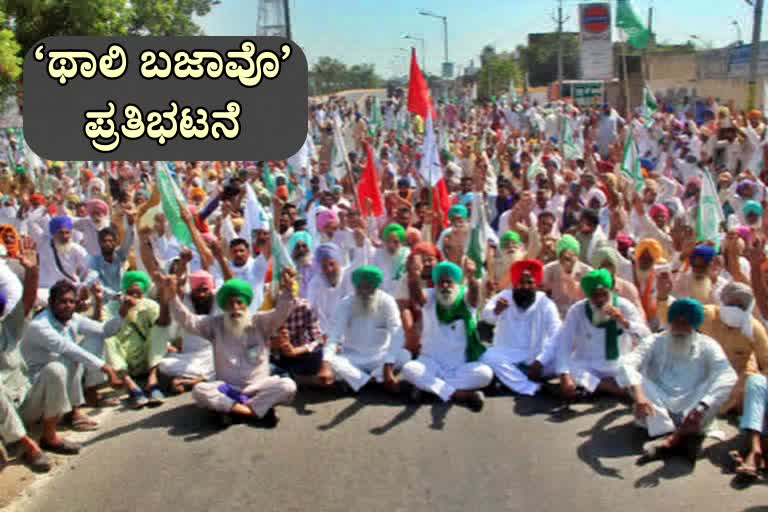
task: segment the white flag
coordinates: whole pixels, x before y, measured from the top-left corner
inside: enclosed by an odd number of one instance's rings
[[[245,184],[246,192],[244,210],[244,222],[243,226],[244,230],[240,235],[251,243],[253,240],[253,232],[257,230],[270,230],[270,220],[268,215],[264,210],[257,198],[252,186],[248,183]]]
[[[433,127],[432,117],[430,112],[428,112],[425,128],[426,131],[422,148],[422,154],[419,172],[425,181],[432,187],[442,179],[442,171],[439,158],[438,147]]]

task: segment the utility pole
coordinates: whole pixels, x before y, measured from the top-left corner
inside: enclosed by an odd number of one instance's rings
[[[563,30],[563,24],[568,21],[571,17],[563,18],[563,0],[558,0],[558,17],[553,19],[557,24],[558,57],[557,59],[558,77],[558,97],[561,98],[563,97],[563,37],[562,38]]]
[[[760,48],[761,30],[763,7],[763,0],[754,0],[754,2],[748,1],[749,5],[754,5],[753,32],[751,56],[748,89],[748,93],[747,110],[753,109],[755,105],[756,89],[756,84],[760,54]]]
[[[291,28],[290,17],[289,4],[289,0],[284,0],[285,24],[286,22],[286,37],[287,39],[291,39]]]

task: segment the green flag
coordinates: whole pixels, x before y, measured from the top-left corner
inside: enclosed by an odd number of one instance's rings
[[[274,176],[272,174],[270,166],[268,163],[264,163],[263,180],[264,184],[268,191],[272,194],[276,191],[276,184]]]
[[[181,217],[181,208],[186,206],[180,191],[177,186],[168,173],[168,169],[165,163],[158,162],[157,167],[157,183],[161,199],[161,206],[169,227],[175,238],[184,246],[192,246],[193,243],[191,234],[186,224]]]
[[[636,49],[640,50],[646,48],[650,39],[650,34],[648,30],[634,11],[629,0],[617,0],[617,5],[616,24],[617,28],[621,28],[626,34],[628,43]]]
[[[715,185],[709,172],[705,171],[700,173],[702,180],[702,186],[696,221],[696,228],[697,240],[701,242],[705,242],[709,241],[719,243],[720,239],[720,227],[724,221],[724,216]]]
[[[542,162],[541,155],[535,157],[531,163],[528,169],[527,174],[527,178],[530,182],[536,175],[541,174],[546,174],[546,169]]]
[[[645,126],[650,127],[653,122],[653,115],[657,113],[659,109],[655,96],[646,83],[643,92],[642,114],[646,121]]]
[[[375,137],[379,132],[381,128],[381,115],[379,106],[378,101],[376,96],[374,96],[371,107],[371,116],[368,122],[368,132],[370,136]]]
[[[573,138],[573,129],[567,117],[562,117],[562,123],[563,127],[562,131],[563,153],[563,157],[567,160],[583,159],[582,151],[575,142]]]
[[[295,269],[295,266],[289,253],[278,232],[276,223],[274,223],[270,230],[270,239],[272,263],[272,289],[274,293],[277,289],[281,274],[284,268],[289,267]]]
[[[632,180],[635,185],[635,190],[640,191],[644,185],[644,178],[642,173],[638,148],[633,136],[633,132],[630,129],[625,146],[621,166],[621,171]]]
[[[472,203],[472,207],[470,223],[471,228],[466,250],[467,256],[475,262],[476,266],[475,278],[479,279],[483,276],[486,257],[486,249],[487,243],[486,230],[485,211],[481,193],[476,192]]]

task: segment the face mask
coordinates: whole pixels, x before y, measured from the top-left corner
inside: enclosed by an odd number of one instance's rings
[[[535,290],[529,289],[513,289],[513,299],[517,306],[522,309],[526,309],[532,305],[535,299]]]
[[[746,313],[745,311],[738,307],[732,306],[726,306],[724,305],[720,307],[720,318],[726,325],[730,327],[735,328],[741,327]]]

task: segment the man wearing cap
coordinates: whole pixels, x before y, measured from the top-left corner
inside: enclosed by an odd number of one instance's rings
[[[273,406],[292,402],[297,386],[292,379],[270,375],[269,355],[270,351],[269,339],[285,321],[294,307],[292,292],[295,273],[288,267],[280,275],[279,296],[274,310],[253,314],[247,311],[253,297],[253,289],[247,282],[237,279],[230,279],[223,284],[216,294],[216,302],[223,313],[214,315],[200,316],[193,314],[181,301],[176,291],[175,276],[157,276],[160,283],[160,301],[169,301],[172,315],[182,328],[210,341],[213,345],[216,381],[197,383],[193,389],[193,397],[198,406],[218,413],[226,425],[234,418],[258,418],[263,426],[274,427],[278,421]]]
[[[591,270],[589,266],[579,260],[580,245],[576,238],[567,234],[562,236],[556,245],[557,260],[546,264],[544,268],[542,283],[542,289],[548,292],[555,303],[561,318],[564,318],[569,308],[577,301],[583,299],[584,296],[579,284],[581,277]]]
[[[403,366],[402,377],[416,388],[416,398],[422,390],[437,395],[443,402],[454,401],[464,403],[474,411],[480,411],[483,407],[483,394],[479,391],[489,385],[493,377],[493,369],[479,360],[485,350],[478,337],[475,311],[479,301],[479,283],[474,277],[475,263],[468,259],[465,268],[469,281],[468,287],[460,286],[463,276],[462,268],[445,260],[434,267],[432,276],[435,288],[422,291],[423,336],[419,358]]]
[[[308,284],[312,277],[314,268],[313,264],[312,251],[313,240],[311,235],[308,231],[302,230],[294,232],[288,241],[287,245],[287,249],[296,267],[298,273],[299,289],[299,296],[306,297]]]
[[[40,288],[48,289],[61,279],[68,280],[74,284],[83,283],[89,278],[89,269],[88,252],[80,245],[72,240],[73,228],[72,218],[65,216],[58,216],[51,219],[49,226],[50,237],[43,236],[38,238],[40,273]],[[94,271],[90,276],[96,276]]]
[[[614,378],[618,370],[620,357],[630,351],[633,345],[633,338],[642,338],[650,333],[636,308],[627,300],[616,296],[613,290],[613,278],[606,269],[591,271],[581,278],[581,287],[586,298],[575,303],[569,310],[554,340],[557,352],[556,361],[556,372],[560,377],[561,394],[569,399],[579,396],[578,388],[582,389],[582,394],[592,394],[599,391],[623,396],[623,391],[617,385]]]
[[[512,264],[509,271],[510,289],[504,290],[489,300],[482,313],[482,319],[495,326],[493,346],[483,354],[481,361],[489,365],[498,379],[513,392],[528,395],[535,395],[540,387],[539,380],[554,373],[554,359],[555,353],[550,342],[561,324],[560,317],[555,304],[542,292],[537,290],[541,283],[543,272],[543,265],[538,260],[524,259]]]
[[[307,298],[318,319],[321,329],[326,333],[330,332],[336,310],[342,299],[352,292],[351,273],[342,263],[342,252],[336,244],[328,242],[319,244],[315,251],[315,265],[317,269],[309,283],[307,291]]]
[[[392,392],[399,390],[399,383],[393,374],[412,358],[404,346],[404,336],[400,314],[397,304],[393,297],[380,289],[384,278],[383,272],[375,266],[360,266],[350,274],[354,292],[348,295],[337,305],[324,353],[325,360],[329,362],[337,380],[342,380],[348,384],[354,392],[358,392],[372,379],[384,384],[385,389]]]
[[[155,340],[163,340],[173,344],[174,349],[164,356],[157,365],[160,375],[171,378],[170,386],[171,390],[178,393],[191,389],[196,383],[213,380],[215,376],[212,345],[210,341],[182,328],[172,319],[168,302],[162,301],[160,305],[160,313],[157,321],[152,329],[151,337]],[[210,315],[215,313],[214,277],[207,270],[199,270],[188,275],[190,293],[185,297],[182,289],[177,289],[177,293],[184,298],[185,304],[197,315]]]
[[[158,384],[157,373],[157,366],[167,351],[168,339],[152,337],[152,330],[159,316],[160,310],[158,303],[146,297],[151,285],[150,278],[146,273],[138,271],[129,271],[124,274],[121,280],[122,301],[110,303],[111,312],[115,317],[118,309],[126,321],[117,333],[105,340],[104,346],[107,360],[123,379],[129,395],[129,406],[138,409],[146,405],[155,406],[162,404],[164,396]],[[148,374],[146,390],[149,394],[148,399],[132,378]]]
[[[73,229],[82,234],[81,245],[85,248],[89,255],[97,255],[100,251],[98,233],[102,230],[110,226],[110,219],[109,208],[106,202],[100,199],[91,199],[85,202],[88,215],[87,217],[77,218],[73,223]]]
[[[669,330],[646,339],[634,350],[622,359],[616,380],[621,387],[627,389],[634,402],[634,411],[637,422],[646,429],[651,437],[665,436],[661,442],[645,449],[642,461],[664,458],[682,449],[694,462],[702,436],[729,395],[737,377],[720,345],[713,339],[696,331],[704,319],[704,310],[698,300],[686,298],[676,300],[671,306],[668,313]]]
[[[728,400],[724,403],[719,412],[723,414],[741,411],[745,381],[749,374],[763,373],[768,375],[768,336],[762,323],[753,316],[755,297],[752,288],[742,283],[731,282],[724,286],[720,294],[720,304],[704,306],[704,321],[698,329],[701,333],[714,339],[719,343],[739,378]]]
[[[675,297],[689,297],[694,298],[703,304],[718,304],[720,291],[727,282],[722,276],[713,272],[713,266],[717,251],[709,245],[697,245],[691,254],[688,261],[690,267],[688,271],[679,273],[672,292]]]

